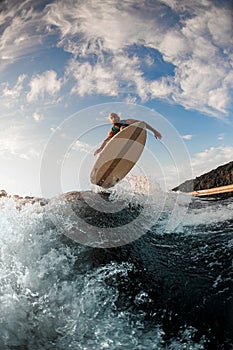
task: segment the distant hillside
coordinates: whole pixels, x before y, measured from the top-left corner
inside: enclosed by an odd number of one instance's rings
[[[232,161],[228,163],[210,171],[210,172],[204,174],[191,180],[188,180],[176,187],[171,190],[175,191],[189,192],[208,189],[217,187],[222,186],[229,185],[233,184],[233,161]]]

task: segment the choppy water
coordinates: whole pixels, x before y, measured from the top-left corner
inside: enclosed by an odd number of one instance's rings
[[[233,268],[233,200],[209,201],[192,200],[187,202],[187,197],[182,198],[177,205],[177,195],[169,193],[165,195],[161,192],[154,193],[147,203],[143,203],[143,198],[123,191],[119,195],[128,204],[118,213],[100,213],[95,209],[89,210],[87,204],[79,199],[75,209],[98,233],[100,227],[111,228],[118,225],[119,230],[131,221],[135,221],[140,214],[150,226],[145,234],[125,245],[108,248],[92,247],[75,242],[66,235],[70,228],[68,223],[59,227],[50,215],[65,208],[67,203],[56,198],[52,202],[52,206],[26,205],[19,209],[12,199],[3,199],[1,203],[0,220],[0,349],[35,350],[56,349],[95,350],[100,349],[155,350],[208,349],[232,349],[233,337],[233,290],[232,286]],[[126,227],[134,232],[128,232],[129,236],[142,227],[137,223]],[[95,202],[95,192],[88,192],[89,199]],[[116,192],[111,201],[116,200]],[[145,205],[147,211],[141,211]],[[63,216],[63,223],[67,220]]]

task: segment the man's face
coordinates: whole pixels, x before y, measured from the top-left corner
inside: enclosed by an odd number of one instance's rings
[[[121,122],[120,121],[120,117],[118,115],[112,114],[114,115],[110,115],[109,118],[109,119],[112,124],[117,123]]]

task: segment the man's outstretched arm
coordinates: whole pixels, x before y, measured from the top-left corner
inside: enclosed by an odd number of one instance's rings
[[[95,156],[102,151],[102,150],[105,146],[109,140],[107,139],[105,139],[100,147],[94,152],[94,156]]]
[[[149,124],[144,121],[142,121],[146,124],[146,128],[151,131],[152,131],[155,137],[159,139],[162,139],[162,135],[155,129]],[[127,119],[126,122],[128,124],[132,124],[136,122],[140,122],[140,120],[131,119]]]
[[[107,137],[103,142],[101,146],[94,152],[94,156],[95,156],[102,151],[105,146],[108,142],[114,135],[114,132],[111,130],[110,130]]]

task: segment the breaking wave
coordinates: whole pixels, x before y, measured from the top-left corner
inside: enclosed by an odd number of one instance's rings
[[[89,191],[68,193],[51,199],[46,206],[39,203],[21,205],[11,198],[1,199],[0,226],[1,245],[0,250],[0,349],[36,350],[53,349],[128,349],[137,350],[225,349],[232,349],[233,309],[232,291],[233,259],[233,220],[232,213],[233,203],[231,199],[214,202],[208,202],[173,193],[165,193],[153,182],[143,183],[144,179],[137,179],[132,185],[124,184],[106,192],[99,192],[96,188]],[[116,228],[110,244],[106,244],[107,234]],[[87,236],[90,241],[79,239]],[[124,242],[124,233],[128,238]]]

